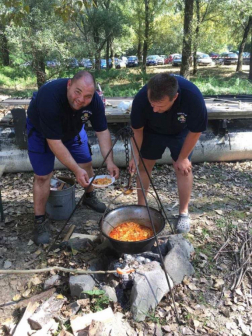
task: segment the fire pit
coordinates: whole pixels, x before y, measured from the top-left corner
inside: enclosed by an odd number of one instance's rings
[[[144,240],[131,242],[121,241],[109,237],[109,233],[116,227],[120,224],[127,221],[131,221],[143,225],[152,229],[152,227],[148,212],[146,206],[134,205],[129,205],[127,206],[121,206],[108,212],[100,221],[100,228],[102,233],[110,242],[113,247],[118,251],[122,253],[135,254],[144,252],[150,250],[153,245],[155,241],[155,236]],[[151,218],[153,222],[155,229],[157,235],[164,229],[165,224],[165,220],[161,213],[157,210],[153,208],[149,207]]]

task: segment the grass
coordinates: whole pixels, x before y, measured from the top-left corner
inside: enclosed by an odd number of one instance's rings
[[[231,94],[235,95],[242,94],[252,94],[252,83],[247,79],[249,66],[243,66],[244,70],[238,73],[235,72],[235,66],[217,66],[215,67],[202,67],[198,69],[197,76],[191,76],[190,80],[196,84],[204,95],[210,95]],[[95,77],[97,82],[101,84],[103,90],[106,97],[133,97],[138,91],[148,80],[152,76],[156,73],[167,72],[179,74],[179,68],[166,65],[155,67],[148,67],[146,75],[142,73],[140,68],[122,69],[110,69],[109,71],[103,70],[97,71],[91,70]],[[33,91],[37,90],[36,82],[36,78],[29,67],[0,67],[0,94],[8,95],[12,97],[30,97]],[[68,77],[72,77],[78,70],[82,70],[82,68],[77,69],[63,69],[56,71],[53,69],[47,71],[47,79]]]

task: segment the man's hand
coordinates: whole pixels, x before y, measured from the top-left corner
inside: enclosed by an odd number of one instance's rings
[[[182,159],[178,158],[176,162],[173,163],[175,170],[183,175],[188,176],[192,169],[192,167],[191,163],[188,158],[184,159]]]
[[[108,164],[107,162],[107,169],[110,175],[111,176],[116,178],[116,180],[119,176],[119,169],[113,162],[109,162]]]
[[[87,170],[85,170],[80,167],[78,167],[74,173],[76,177],[77,182],[83,187],[88,187],[89,183],[89,177],[86,171]]]
[[[135,174],[136,172],[136,165],[134,159],[135,158],[132,158],[129,163],[129,170],[130,174]],[[139,164],[139,160],[137,160],[137,165]]]

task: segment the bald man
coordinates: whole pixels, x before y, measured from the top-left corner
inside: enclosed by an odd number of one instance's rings
[[[92,161],[87,135],[85,131],[85,124],[90,120],[91,124],[97,135],[102,155],[105,157],[112,145],[110,134],[108,130],[104,106],[102,101],[96,91],[96,85],[93,76],[88,72],[84,71],[80,71],[71,79],[60,79],[54,80],[43,85],[38,92],[34,93],[27,112],[28,155],[34,171],[34,182],[33,186],[35,222],[34,227],[34,241],[37,245],[42,244],[48,244],[50,241],[50,233],[45,218],[45,210],[50,191],[50,182],[53,172],[55,155],[59,161],[75,174],[76,179],[79,184],[87,190],[83,200],[83,203],[98,212],[104,212],[106,208],[105,204],[99,201],[96,196],[92,186],[88,190],[89,178],[93,176]],[[119,176],[119,168],[114,164],[112,152],[106,161],[107,168],[110,175],[116,178]]]

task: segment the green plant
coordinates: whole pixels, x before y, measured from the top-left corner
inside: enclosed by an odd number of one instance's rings
[[[94,312],[100,311],[107,307],[109,304],[110,299],[109,298],[105,293],[105,291],[103,290],[94,289],[94,290],[83,291],[82,293],[87,294],[92,297],[92,298],[91,302],[93,311],[96,311]]]

